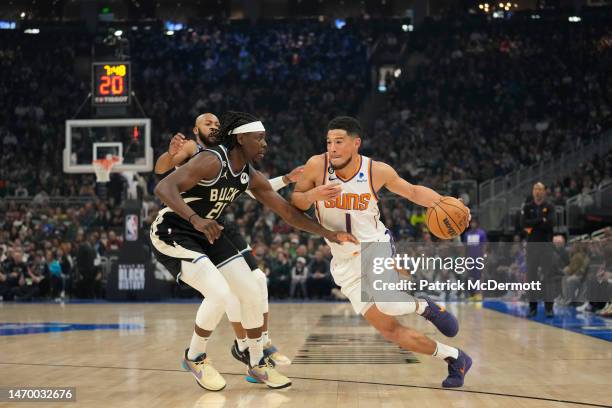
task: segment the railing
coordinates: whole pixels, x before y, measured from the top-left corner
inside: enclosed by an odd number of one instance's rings
[[[612,129],[581,149],[576,151],[561,154],[561,156],[554,159],[549,159],[531,166],[522,168],[506,175],[487,180],[479,184],[479,196],[478,201],[481,205],[493,198],[498,198],[499,195],[506,194],[510,191],[525,189],[525,186],[531,187],[531,184],[537,181],[543,181],[562,176],[572,171],[576,168],[583,162],[598,153],[608,151],[612,146]]]
[[[569,229],[578,229],[582,227],[585,221],[584,218],[585,213],[589,210],[599,208],[603,208],[607,206],[612,207],[612,182],[607,182],[596,189],[588,193],[581,193],[570,198],[566,201],[565,210]]]

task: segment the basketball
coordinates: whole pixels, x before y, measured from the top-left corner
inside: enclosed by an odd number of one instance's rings
[[[429,231],[438,238],[445,240],[450,239],[462,233],[468,225],[468,211],[464,204],[458,199],[451,197],[444,197],[432,207],[428,208],[426,216],[427,224]]]

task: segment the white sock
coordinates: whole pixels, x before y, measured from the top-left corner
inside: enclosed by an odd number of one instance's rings
[[[247,338],[242,339],[236,338],[236,340],[238,347],[239,351],[243,352],[244,351],[248,348],[247,342]]]
[[[190,360],[194,360],[200,355],[206,352],[206,347],[209,337],[201,337],[194,331],[190,345],[188,351],[187,358]]]
[[[433,356],[442,360],[444,360],[449,357],[456,359],[458,358],[458,353],[459,353],[458,349],[444,344],[439,342],[436,342],[436,349],[432,356]]]
[[[248,338],[247,341],[250,357],[250,363],[252,367],[258,365],[259,365],[260,361],[263,357],[263,345],[262,338],[261,337],[254,339]]]
[[[271,342],[268,331],[263,331],[262,334],[262,339],[264,347]]]
[[[420,315],[422,315],[428,305],[428,304],[424,299],[416,298],[415,297],[415,301],[417,304],[417,308],[416,313]]]

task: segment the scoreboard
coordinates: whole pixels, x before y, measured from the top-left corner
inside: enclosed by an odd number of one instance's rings
[[[131,74],[129,62],[94,62],[92,65],[92,106],[114,106],[129,105],[131,101]]]

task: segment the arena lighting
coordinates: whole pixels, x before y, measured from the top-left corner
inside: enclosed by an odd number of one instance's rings
[[[25,29],[24,32],[26,34],[31,34],[35,35],[40,33],[40,29],[36,28],[28,28],[30,29]]]
[[[16,29],[16,23],[11,21],[0,21],[0,30],[12,30]]]
[[[575,22],[573,23],[581,22],[581,17],[577,16],[570,16],[568,19],[569,22]]]
[[[20,16],[22,19],[26,17],[26,13],[25,12],[21,12]]]
[[[502,11],[494,11],[492,15],[492,17],[496,19],[500,19],[504,18],[504,12]]]
[[[174,31],[170,30],[166,31],[165,34],[169,36],[173,36],[174,35]]]
[[[402,30],[405,32],[409,31],[408,30],[408,26],[407,24],[403,24],[402,26]]]
[[[123,33],[123,31],[121,30],[116,30],[114,33],[115,36],[117,37],[121,37]]]
[[[131,27],[132,31],[138,31],[138,26],[133,26]]]
[[[484,9],[484,5],[483,4],[479,4],[479,9],[483,10]]]
[[[401,75],[402,72],[401,69],[396,69],[394,72],[394,77],[397,78]]]
[[[179,31],[186,27],[181,23],[176,23],[171,21],[167,21],[166,20],[165,25],[166,30],[171,31]]]
[[[531,19],[539,19],[541,18],[540,15],[536,14],[532,14],[534,15],[531,15]]]
[[[343,19],[336,19],[335,22],[335,26],[337,29],[341,29],[346,25],[346,21]]]

